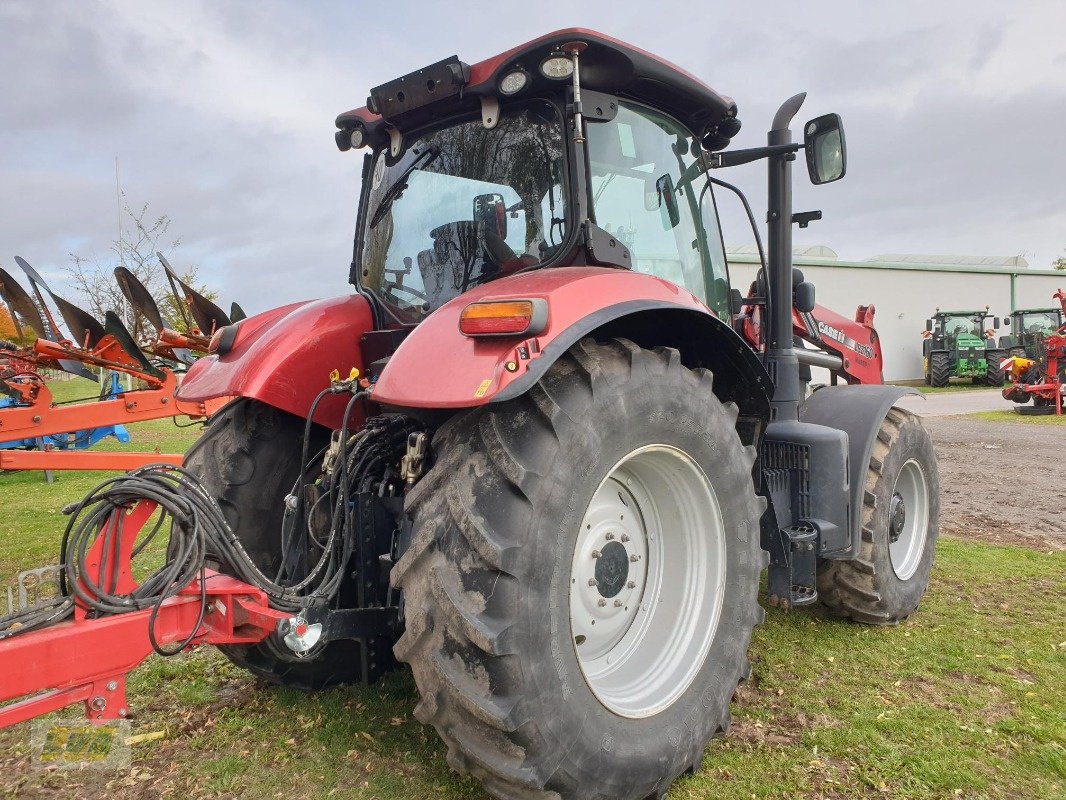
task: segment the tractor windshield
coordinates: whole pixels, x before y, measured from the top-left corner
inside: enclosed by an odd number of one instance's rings
[[[956,338],[961,335],[968,335],[983,336],[982,328],[983,318],[977,318],[966,316],[960,316],[958,317],[947,317],[944,322],[944,332],[947,337]]]
[[[430,133],[410,143],[405,153],[390,166],[385,149],[374,155],[361,258],[361,282],[405,322],[417,322],[426,314],[474,286],[548,260],[564,242],[566,233],[564,141],[561,117],[555,106],[541,100],[503,115],[495,127],[488,130],[479,118]]]
[[[1048,335],[1056,330],[1061,324],[1060,319],[1061,313],[1056,311],[1027,312],[1021,316],[1021,333],[1040,334]]]

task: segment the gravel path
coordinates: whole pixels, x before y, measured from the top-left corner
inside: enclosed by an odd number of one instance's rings
[[[987,390],[957,391],[907,396],[899,401],[899,406],[925,417],[940,417],[980,411],[1004,411],[1011,410],[1013,405],[1002,397],[1000,391]]]
[[[941,489],[941,532],[965,538],[977,538],[997,543],[1020,544],[1041,549],[1066,550],[1066,429],[1055,426],[980,420],[959,416],[923,418],[934,441],[939,464]]]

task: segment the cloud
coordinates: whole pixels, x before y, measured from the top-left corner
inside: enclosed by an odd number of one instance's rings
[[[173,234],[181,239],[175,265],[200,264],[204,279],[252,311],[290,300],[345,292],[359,181],[360,154],[337,152],[332,135],[335,114],[361,104],[370,87],[453,53],[473,62],[549,30],[574,24],[595,27],[669,58],[738,100],[744,125],[738,145],[758,144],[777,103],[800,88],[810,91],[805,113],[842,112],[849,143],[849,176],[837,185],[813,188],[797,180],[797,208],[824,208],[827,219],[798,234],[796,242],[825,243],[856,259],[881,251],[1035,253],[1034,264],[1047,264],[1066,242],[1060,183],[1066,172],[1060,141],[1066,122],[1062,2],[995,3],[793,4],[661,3],[650,25],[647,4],[624,2],[571,3],[495,4],[490,13],[470,14],[434,3],[377,4],[337,2],[93,2],[5,3],[0,8],[5,43],[0,60],[0,264],[22,254],[52,277],[60,277],[71,247],[84,255],[105,257],[115,230],[115,156],[130,204],[171,216]],[[741,168],[729,176],[742,182],[761,218],[765,177],[759,168]]]

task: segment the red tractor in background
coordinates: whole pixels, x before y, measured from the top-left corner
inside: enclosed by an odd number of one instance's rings
[[[209,356],[192,365],[178,395],[187,402],[238,397],[213,417],[185,463],[203,488],[182,486],[209,532],[206,559],[173,567],[209,596],[210,567],[261,586],[272,610],[254,610],[264,593],[240,601],[250,625],[214,637],[234,662],[271,681],[309,688],[374,679],[401,661],[411,665],[421,698],[415,713],[446,741],[449,763],[500,798],[660,798],[679,774],[699,768],[708,739],[727,731],[735,686],[750,674],[747,646],[764,613],[757,599],[761,573],[768,565],[768,602],[785,609],[821,600],[833,613],[875,625],[895,624],[916,609],[928,583],[938,529],[938,474],[931,441],[916,416],[893,406],[909,389],[880,385],[880,351],[869,307],[850,320],[816,306],[814,287],[791,267],[791,227],[820,216],[792,210],[792,164],[800,154],[814,184],[843,178],[847,161],[841,120],[833,113],[806,122],[800,144],[789,131],[805,95],[789,98],[776,113],[765,147],[725,150],[740,127],[735,103],[669,62],[594,31],[568,28],[472,65],[450,57],[373,89],[365,105],[336,118],[339,149],[365,151],[349,296],[285,306],[219,329]],[[713,173],[758,159],[768,162],[768,257],[748,297],[731,289],[717,212],[716,189],[741,193]],[[844,383],[808,393],[803,371],[823,366]],[[166,641],[196,642],[176,626]],[[205,601],[198,623],[219,618]]]

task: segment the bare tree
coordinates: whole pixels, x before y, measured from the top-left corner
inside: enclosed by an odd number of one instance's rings
[[[93,316],[102,320],[107,311],[115,311],[131,331],[138,326],[134,311],[125,300],[114,276],[115,266],[124,266],[149,290],[165,320],[180,330],[184,328],[183,317],[177,304],[184,301],[174,297],[156,252],[162,252],[168,257],[181,244],[177,238],[167,240],[171,222],[167,215],[149,215],[149,203],[145,203],[135,212],[128,204],[124,204],[126,218],[120,230],[120,238],[112,242],[110,255],[105,261],[70,253],[71,264],[66,268],[70,281]],[[217,298],[217,293],[197,285],[198,268],[194,264],[179,277],[209,299]]]

